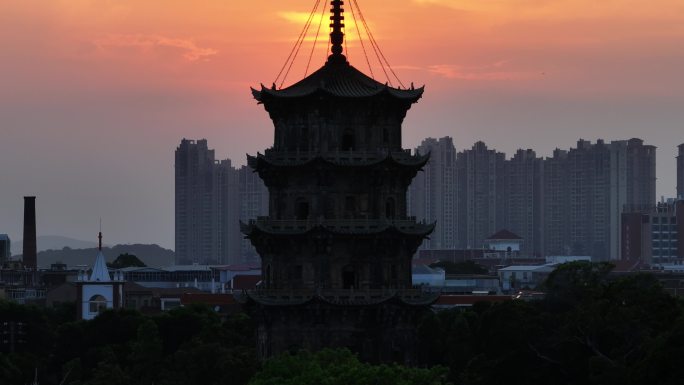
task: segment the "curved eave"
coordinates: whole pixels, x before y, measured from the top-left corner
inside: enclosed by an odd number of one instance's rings
[[[387,295],[378,297],[362,298],[351,298],[335,297],[317,296],[316,299],[321,302],[333,305],[344,306],[368,306],[379,305],[390,301],[394,298],[396,294],[392,293]]]
[[[254,225],[247,223],[244,222],[240,220],[239,222],[240,232],[246,235],[250,235],[253,231],[254,227]]]
[[[275,298],[268,296],[262,296],[252,291],[247,291],[247,297],[251,300],[261,305],[270,306],[285,306],[302,305],[306,304],[311,301],[314,297],[313,296],[297,297],[284,299],[280,298]]]
[[[262,83],[260,91],[253,88],[251,88],[254,98],[260,103],[265,103],[277,100],[292,100],[300,98],[303,99],[315,95],[319,95],[330,96],[340,98],[373,98],[384,94],[392,97],[398,100],[414,103],[421,98],[424,91],[424,86],[418,88],[407,90],[397,89],[384,85],[376,89],[356,90],[351,88],[340,90],[332,90],[321,86],[309,89],[289,91],[288,89],[276,90],[265,87]]]
[[[263,306],[289,306],[304,305],[315,302],[328,304],[336,306],[352,306],[356,307],[369,306],[375,306],[387,303],[397,303],[409,306],[417,306],[421,307],[428,306],[434,303],[439,297],[439,293],[424,293],[419,296],[404,296],[399,293],[394,292],[380,297],[360,298],[354,298],[332,297],[324,295],[314,294],[304,296],[290,297],[281,297],[269,295],[261,295],[257,292],[249,290],[246,294],[247,298]],[[286,293],[289,291],[285,290],[282,292]]]
[[[361,161],[357,162],[351,161],[339,161],[327,159],[319,155],[306,159],[290,161],[282,161],[271,159],[261,153],[256,156],[248,156],[248,164],[252,167],[256,169],[263,164],[273,167],[295,167],[319,163],[336,166],[349,167],[357,167],[372,166],[388,162],[407,167],[422,168],[428,162],[430,154],[416,156],[409,159],[403,158],[399,158],[391,154],[385,157],[370,161]]]
[[[263,84],[261,85],[262,91],[257,90],[252,87],[250,87],[251,92],[253,96],[258,102],[258,104],[263,104],[261,95],[264,88]]]
[[[242,233],[249,237],[261,233],[274,236],[281,236],[304,235],[317,231],[338,235],[374,235],[381,234],[386,232],[419,237],[426,237],[434,231],[436,223],[425,225],[419,225],[415,228],[399,227],[393,225],[389,225],[375,229],[340,229],[323,225],[315,225],[304,227],[283,229],[275,230],[261,225],[257,223],[246,224],[241,222],[240,224]]]
[[[396,162],[402,165],[409,166],[419,167],[421,168],[426,165],[429,160],[430,157],[430,153],[428,153],[424,155],[417,154],[419,155],[412,157],[415,158],[410,161],[411,162],[401,159],[394,159]]]
[[[439,298],[439,293],[426,293],[419,297],[404,297],[400,296],[396,298],[404,304],[411,306],[426,306],[434,304]]]
[[[258,152],[256,156],[249,155],[251,154],[246,154],[247,160],[247,165],[253,169],[254,170],[256,170],[259,164],[261,158],[263,158],[263,155],[259,153]]]

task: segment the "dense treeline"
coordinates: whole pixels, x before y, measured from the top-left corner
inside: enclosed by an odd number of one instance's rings
[[[285,353],[266,362],[262,368],[250,382],[249,385],[318,385],[322,384],[331,385],[438,385],[445,384],[448,370],[443,367],[422,368],[408,367],[396,364],[389,364],[374,365],[360,362],[355,354],[346,349],[332,350],[328,348],[316,353],[301,351],[294,354]]]
[[[0,355],[0,384],[28,384],[33,380],[36,368],[41,384],[69,384],[75,385],[182,384],[245,384],[257,370],[253,328],[250,319],[242,313],[223,321],[210,308],[199,306],[179,308],[157,316],[145,316],[135,311],[126,310],[105,312],[92,321],[74,321],[64,317],[75,313],[75,309],[59,312],[0,301],[0,322],[19,321],[24,323],[24,343],[16,344],[16,353]]]
[[[32,382],[36,367],[41,384],[127,384],[357,384],[413,384],[417,385],[460,384],[468,385],[505,384],[679,384],[684,376],[684,365],[677,365],[684,352],[684,311],[681,302],[665,293],[655,278],[647,274],[613,277],[608,264],[570,263],[562,266],[550,275],[543,288],[548,293],[544,300],[529,302],[518,300],[492,305],[481,303],[466,311],[456,309],[428,315],[418,326],[420,341],[419,368],[408,368],[397,365],[371,365],[362,363],[347,350],[326,350],[314,354],[303,352],[282,355],[260,366],[255,355],[254,326],[247,315],[238,314],[223,320],[208,307],[179,308],[157,316],[145,316],[133,311],[107,311],[93,321],[74,321],[74,308],[46,309],[0,302],[0,322],[23,322],[22,342],[17,344],[15,353],[8,354],[6,343],[0,356],[0,384],[26,384]]]
[[[516,300],[489,306],[480,302],[470,312],[445,311],[426,318],[420,326],[421,356],[425,365],[443,365],[449,367],[449,380],[456,384],[587,384],[680,384],[684,375],[684,366],[677,364],[684,351],[684,315],[681,302],[663,291],[658,281],[651,274],[640,274],[618,277],[609,276],[611,265],[579,262],[563,265],[550,275],[543,288],[548,293],[545,300],[530,302]]]

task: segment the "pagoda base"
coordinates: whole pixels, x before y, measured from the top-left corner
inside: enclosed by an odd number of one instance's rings
[[[426,296],[421,303],[407,303],[398,296],[393,296],[381,301],[373,300],[354,300],[332,301],[320,296],[315,296],[308,300],[289,303],[266,303],[250,298],[245,305],[257,324],[257,353],[261,361],[281,353],[301,350],[316,351],[326,348],[347,348],[358,354],[360,359],[367,362],[380,363],[396,362],[410,365],[416,363],[417,345],[417,327],[421,318],[430,311],[429,304],[435,300]]]

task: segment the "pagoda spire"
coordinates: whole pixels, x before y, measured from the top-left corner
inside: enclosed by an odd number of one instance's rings
[[[344,32],[342,31],[344,27],[344,8],[343,10],[344,1],[340,0],[331,0],[330,5],[332,6],[330,20],[331,20],[330,27],[332,30],[330,34],[331,40],[331,54],[328,59],[328,61],[339,61],[346,62],[346,58],[343,54]]]

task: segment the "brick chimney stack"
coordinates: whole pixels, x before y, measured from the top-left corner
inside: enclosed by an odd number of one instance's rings
[[[26,196],[24,199],[24,222],[23,245],[23,261],[24,267],[33,270],[37,269],[37,252],[36,229],[36,225],[35,196]]]

